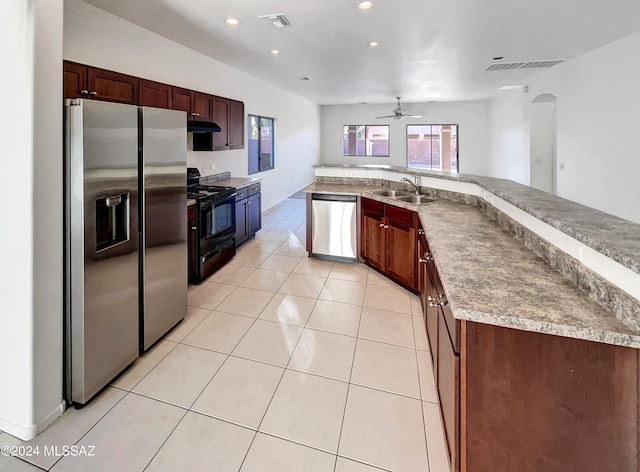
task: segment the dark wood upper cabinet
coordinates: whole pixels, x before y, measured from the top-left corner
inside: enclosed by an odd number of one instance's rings
[[[191,107],[191,90],[182,89],[177,87],[172,87],[172,109],[177,110],[185,111],[190,119]]]
[[[244,103],[234,100],[227,99],[222,97],[215,97],[214,104],[213,121],[221,127],[221,131],[213,136],[213,146],[214,150],[236,149],[240,149],[244,148]]]
[[[192,92],[192,113],[193,119],[200,121],[206,121],[210,122],[213,121],[213,108],[214,96],[198,92]]]
[[[82,65],[66,61],[63,64],[63,71],[64,77],[63,81],[64,85],[64,98],[86,98],[88,94],[87,83],[87,66]]]
[[[138,104],[138,90],[139,78],[106,70],[65,61],[63,64],[64,78],[64,98],[87,98],[129,104]]]
[[[228,121],[229,129],[229,147],[232,149],[237,149],[244,148],[244,136],[245,132],[244,128],[245,124],[244,109],[244,103],[234,100],[229,100],[229,117]]]
[[[229,149],[229,100],[219,97],[215,97],[214,104],[214,117],[213,121],[221,128],[221,131],[213,135],[213,146],[214,150],[220,150]]]
[[[63,61],[64,98],[80,98],[101,100],[136,105],[185,111],[189,120],[214,122],[221,127],[221,132],[209,133],[194,134],[194,150],[203,151],[244,148],[244,103],[200,92],[169,85],[69,61]]]
[[[173,87],[173,109],[185,111],[189,120],[206,121],[212,122],[213,100],[214,96],[206,94],[176,87]]]
[[[88,87],[91,98],[96,98],[101,100],[129,104],[138,104],[138,86],[139,78],[131,76],[92,67],[88,67]]]
[[[173,98],[172,87],[169,85],[155,82],[143,79],[139,79],[139,97],[138,104],[141,106],[147,106],[168,109],[172,109]]]

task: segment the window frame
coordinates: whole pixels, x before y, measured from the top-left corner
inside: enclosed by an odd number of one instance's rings
[[[358,158],[369,157],[390,157],[390,152],[391,148],[390,125],[388,124],[365,124],[355,125],[352,124],[348,125],[342,125],[342,137],[341,141],[342,149],[342,157],[354,157]],[[344,131],[346,127],[352,127],[350,126],[360,127],[364,127],[365,140],[365,144],[367,140],[367,128],[372,127],[378,127],[385,126],[387,129],[387,154],[381,155],[366,154],[366,144],[365,147],[365,155],[358,155],[344,154]]]
[[[423,124],[419,123],[407,123],[405,127],[405,163],[407,168],[415,169],[428,170],[433,170],[443,172],[445,172],[440,169],[434,169],[432,168],[428,169],[409,165],[409,158],[408,154],[409,148],[408,142],[409,136],[409,126],[456,126],[456,172],[452,171],[450,172],[460,174],[459,149],[459,136],[460,128],[459,124],[455,123],[427,123]],[[442,164],[440,167],[442,168]]]
[[[251,114],[247,114],[247,142],[248,140],[247,149],[248,147],[247,153],[248,175],[253,175],[276,169],[275,154],[275,136],[276,120],[275,118],[262,115]],[[251,156],[251,148],[249,143],[252,139],[252,130],[251,122],[252,118],[257,118],[259,124],[258,131],[259,136],[261,136],[262,124],[262,120],[270,120],[271,124],[271,149],[270,167],[261,168],[261,159],[260,161],[261,153],[262,141],[260,137],[257,139],[258,143],[257,153],[258,151],[258,170],[254,172],[251,172],[250,162]]]

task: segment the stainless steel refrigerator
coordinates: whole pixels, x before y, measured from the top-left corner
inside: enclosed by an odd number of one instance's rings
[[[145,349],[185,316],[187,283],[186,187],[186,113],[177,111],[153,109],[98,101],[77,99],[65,101],[65,332],[66,400],[83,405],[139,356],[140,349]]]

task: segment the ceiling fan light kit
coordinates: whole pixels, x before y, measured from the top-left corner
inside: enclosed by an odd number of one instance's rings
[[[405,118],[422,118],[422,115],[413,115],[407,114],[406,110],[400,103],[401,96],[397,96],[397,107],[392,111],[393,115],[387,115],[375,117],[377,119],[388,118],[392,118],[398,120]]]

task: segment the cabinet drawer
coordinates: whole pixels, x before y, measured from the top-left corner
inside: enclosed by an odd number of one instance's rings
[[[413,227],[415,224],[415,212],[401,208],[390,205],[385,205],[385,216],[391,220]]]
[[[247,188],[245,187],[246,188],[241,188],[236,190],[236,201],[239,201],[247,197],[248,196],[247,192]]]
[[[249,191],[248,192],[248,196],[251,196],[261,191],[261,183],[259,182],[257,183],[251,184],[250,186],[243,190]]]
[[[373,214],[381,217],[384,216],[384,204],[380,202],[365,198],[361,198],[361,204],[362,210]]]

